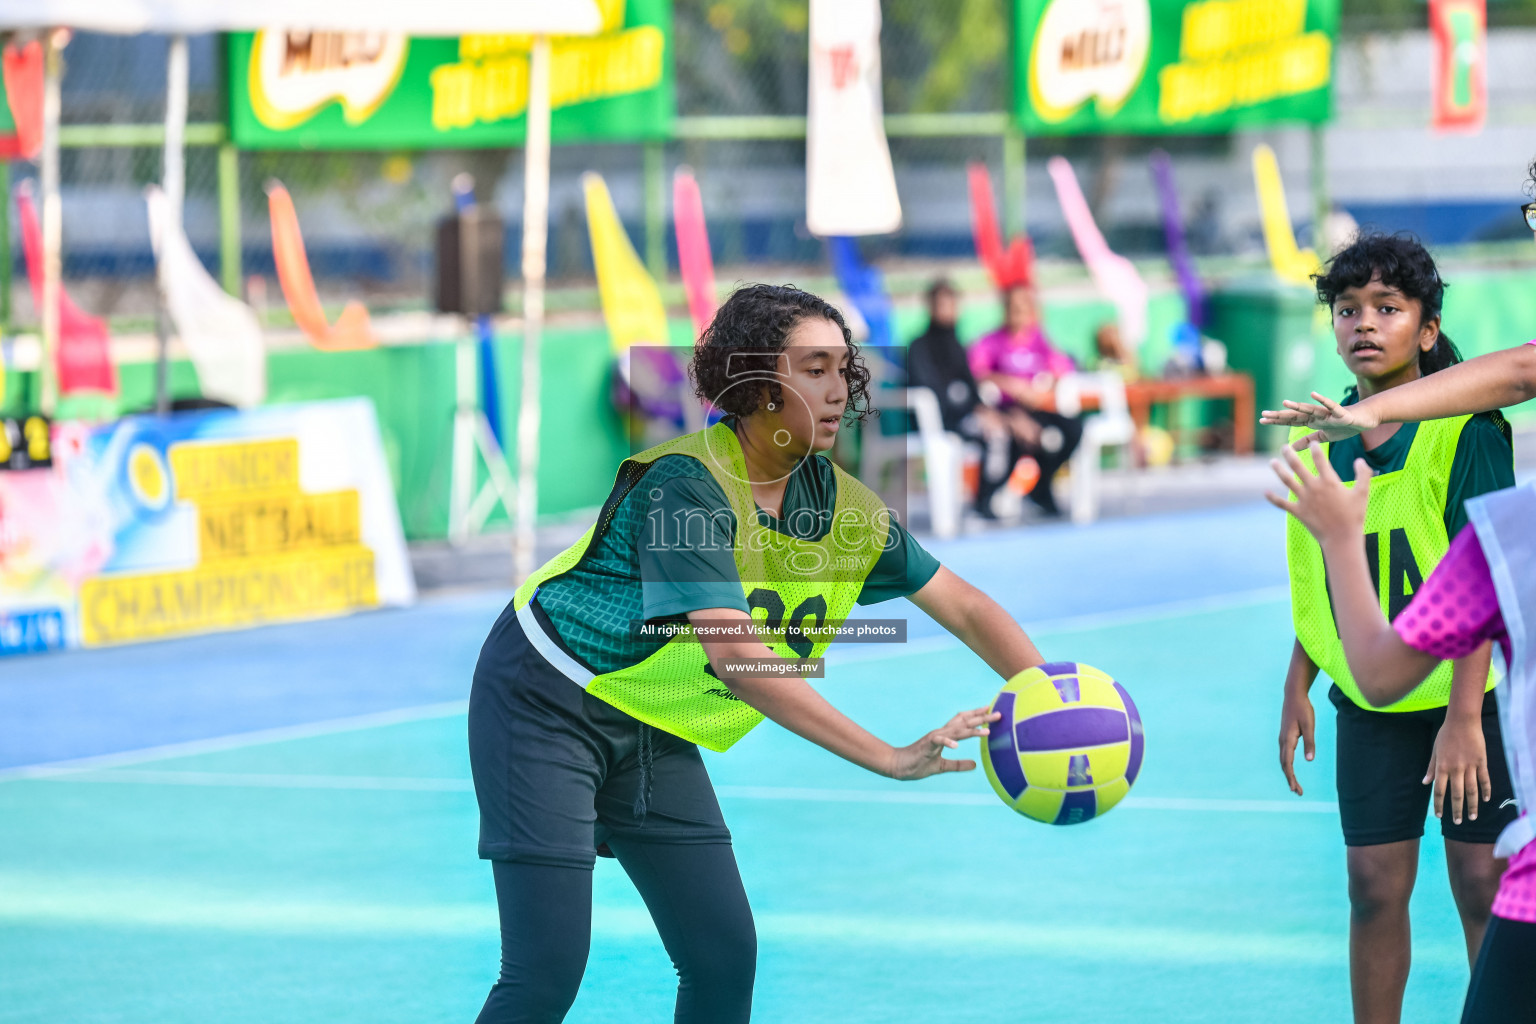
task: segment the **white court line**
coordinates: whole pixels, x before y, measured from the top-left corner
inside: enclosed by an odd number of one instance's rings
[[[471,779],[454,778],[296,774],[159,770],[124,768],[51,775],[41,777],[47,781],[78,783],[112,783],[216,787],[345,790],[445,792],[473,792],[473,784]]]
[[[212,738],[161,745],[116,753],[0,769],[0,782],[18,779],[33,779],[100,770],[166,759],[232,750],[246,747],[368,729],[423,720],[465,714],[468,701],[459,700],[411,707],[315,722],[232,734]]]
[[[474,787],[470,779],[454,778],[177,771],[134,769],[116,769],[44,777],[50,780],[77,783],[107,783],[266,788],[438,792],[472,792]],[[998,798],[986,793],[925,792],[914,790],[836,789],[721,785],[714,788],[718,796],[728,799],[910,805],[995,806]],[[1138,797],[1130,796],[1120,806],[1143,810],[1245,813],[1336,813],[1337,804],[1325,801]]]
[[[32,779],[97,770],[359,730],[465,713],[468,701],[453,701],[310,723],[254,731],[95,756],[0,769],[0,781]],[[1285,598],[1289,592],[1287,586],[1277,586],[1167,602],[1105,612],[1025,622],[1026,629],[1036,635],[1112,627],[1261,604]],[[832,654],[833,665],[872,661],[952,649],[961,645],[957,639],[946,635],[915,640],[901,645],[857,645],[861,650],[848,646]]]
[[[856,803],[954,805],[995,805],[999,798],[989,793],[967,793],[767,787],[721,785],[715,788],[718,795],[725,798]],[[1282,813],[1336,813],[1336,803],[1323,801],[1247,800],[1204,798],[1168,798],[1128,796],[1119,806],[1135,809],[1150,810]]]

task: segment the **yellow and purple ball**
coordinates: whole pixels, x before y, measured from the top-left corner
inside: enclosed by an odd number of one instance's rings
[[[1142,721],[1128,692],[1107,674],[1083,663],[1047,663],[1023,671],[1008,681],[992,706],[1003,717],[991,724],[982,759],[989,780],[1000,798],[1018,813],[1041,822],[1064,825],[1086,822],[1114,807],[1128,793],[1139,772],[1145,751]]]

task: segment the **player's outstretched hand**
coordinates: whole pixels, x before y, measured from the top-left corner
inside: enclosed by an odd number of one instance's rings
[[[1264,410],[1261,415],[1261,424],[1312,428],[1314,432],[1296,441],[1292,447],[1298,451],[1306,450],[1310,443],[1339,441],[1378,426],[1380,421],[1368,407],[1368,403],[1344,406],[1317,392],[1311,392],[1317,404],[1285,400],[1283,410]]]
[[[1362,535],[1369,495],[1371,471],[1362,458],[1355,461],[1356,485],[1352,488],[1345,486],[1315,441],[1311,447],[1313,462],[1319,469],[1316,475],[1308,472],[1295,452],[1287,449],[1283,452],[1284,464],[1277,458],[1271,464],[1277,476],[1294,497],[1290,499],[1268,491],[1265,495],[1269,502],[1296,517],[1320,543],[1330,539],[1356,538]]]
[[[943,772],[974,771],[978,764],[973,760],[948,759],[942,756],[946,749],[958,749],[959,741],[989,734],[987,723],[1000,719],[1001,715],[988,706],[962,712],[953,717],[946,725],[929,733],[916,742],[906,747],[896,748],[890,776],[898,780],[914,780]]]

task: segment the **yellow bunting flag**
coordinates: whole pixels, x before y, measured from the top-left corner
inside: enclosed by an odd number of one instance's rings
[[[1310,284],[1312,275],[1320,269],[1320,261],[1314,249],[1300,249],[1296,241],[1286,201],[1283,184],[1274,151],[1265,143],[1254,148],[1252,160],[1266,244],[1274,271],[1282,280],[1300,284]]]
[[[604,180],[599,174],[588,172],[583,178],[589,232],[602,306],[614,350],[620,353],[633,344],[666,345],[668,339],[666,313],[658,286],[639,259],[617,215]]]

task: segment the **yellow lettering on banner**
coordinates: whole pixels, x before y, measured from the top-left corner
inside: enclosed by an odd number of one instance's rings
[[[1159,73],[1159,118],[1165,123],[1172,124],[1324,88],[1331,79],[1332,42],[1324,32],[1313,32],[1223,59],[1198,63],[1179,63],[1166,66]]]
[[[296,493],[299,485],[298,441],[293,437],[272,440],[231,442],[184,442],[171,445],[168,452],[174,478],[176,499],[184,501],[197,501],[207,498],[217,499],[260,493]]]
[[[440,65],[431,72],[429,79],[432,90],[432,108],[431,117],[434,128],[441,130],[466,127],[474,123],[474,66],[462,64]]]
[[[613,36],[571,40],[551,49],[551,105],[559,107],[604,97],[642,91],[656,86],[662,79],[665,36],[656,26],[641,26]]]
[[[201,563],[359,544],[361,536],[360,497],[356,489],[318,494],[281,495],[233,501],[199,503],[198,509]]]
[[[465,127],[478,123],[493,123],[523,114],[528,102],[529,67],[526,36],[462,36],[459,48],[460,63],[437,66],[429,77],[432,90],[432,123],[439,131]],[[606,36],[557,39],[551,47],[551,106],[557,108],[592,100],[648,90],[661,82],[664,70],[665,34],[656,26],[641,26]]]
[[[235,560],[178,572],[95,577],[82,582],[80,597],[82,642],[88,647],[257,625],[266,622],[312,617],[378,605],[373,552],[362,546],[350,546],[271,558]]]
[[[1186,6],[1183,15],[1180,50],[1182,60],[1208,60],[1296,36],[1304,31],[1307,0],[1208,0]]]

